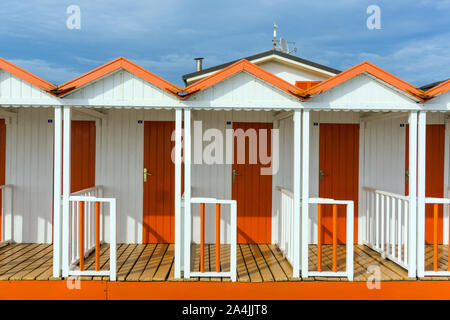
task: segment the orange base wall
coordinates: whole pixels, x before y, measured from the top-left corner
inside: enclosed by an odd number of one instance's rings
[[[118,282],[96,281],[81,281],[80,289],[69,289],[67,281],[0,281],[0,299],[5,300],[80,300],[123,300],[128,299],[151,300],[286,300],[380,300],[390,300],[405,299],[410,300],[427,299],[450,300],[450,281],[403,281],[381,282],[381,289],[369,290],[365,282],[312,282],[256,283],[225,283],[145,282]]]

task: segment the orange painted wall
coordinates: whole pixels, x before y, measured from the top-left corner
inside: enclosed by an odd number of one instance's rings
[[[0,185],[4,185],[5,183],[5,172],[6,152],[6,126],[5,121],[4,119],[0,119]],[[1,234],[2,228],[2,213],[0,209],[0,241],[2,240],[2,232]],[[0,191],[0,208],[2,207],[2,200],[3,202],[2,196]]]
[[[0,281],[0,300],[187,300],[312,300],[450,300],[450,281],[383,281],[379,290],[368,289],[366,282],[329,281],[273,282],[251,283],[235,282],[138,282],[80,281],[79,289],[74,286],[74,281],[61,280],[57,281]]]
[[[144,123],[144,166],[152,175],[147,177],[147,182],[144,182],[143,213],[143,243],[174,243],[174,187],[175,167],[171,157],[172,150],[175,142],[171,140],[172,133],[175,128],[175,123],[172,121],[149,121]]]
[[[234,142],[234,160],[232,168],[241,175],[236,177],[236,181],[232,185],[232,199],[237,201],[237,211],[238,243],[271,243],[272,192],[272,175],[260,175],[260,169],[271,165],[262,165],[259,158],[256,164],[249,164],[249,140],[247,137],[245,150],[246,158],[245,164],[237,164],[237,140],[235,137]],[[267,148],[270,157],[271,153],[271,129],[274,127],[272,123],[235,123],[233,125],[233,130],[242,129],[245,131],[248,129],[255,129],[258,134],[258,142],[259,140],[259,130],[264,129],[268,130]],[[257,153],[259,156],[259,141],[258,143]]]
[[[332,198],[338,200],[354,200],[354,242],[357,243],[358,237],[358,186],[359,164],[359,124],[320,124],[319,153],[319,169],[323,170],[328,176],[323,176],[321,183],[319,180],[319,197],[328,198]],[[322,231],[323,236],[322,243],[328,244],[332,243],[332,206],[324,204],[323,209]],[[346,243],[346,210],[345,206],[338,206],[338,243]]]
[[[445,141],[445,125],[438,124],[426,125],[426,178],[425,193],[426,197],[431,197],[442,198],[444,195],[444,163]],[[425,210],[425,242],[430,245],[433,241],[433,234],[434,233],[433,222],[434,218],[433,205],[428,203]],[[443,205],[438,205],[439,209],[438,218],[438,239],[439,243],[443,244]],[[406,146],[405,167],[409,171],[409,125],[406,128]],[[405,186],[405,194],[408,195],[409,191],[409,187],[407,183]]]

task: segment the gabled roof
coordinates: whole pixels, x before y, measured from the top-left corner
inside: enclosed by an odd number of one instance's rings
[[[448,79],[448,80],[440,82],[440,84],[433,87],[427,91],[426,92],[427,95],[431,97],[438,96],[436,95],[442,94],[450,90],[450,79]]]
[[[366,61],[365,61],[331,78],[326,80],[315,86],[303,92],[304,98],[308,98],[312,96],[329,90],[363,73],[367,73],[388,84],[399,90],[404,92],[418,100],[424,101],[429,98],[427,94],[421,90],[401,79],[374,65]],[[300,91],[298,94],[302,94]]]
[[[305,59],[275,50],[269,50],[269,51],[246,57],[242,59],[236,60],[199,71],[183,75],[182,77],[183,81],[187,84],[188,79],[204,75],[220,70],[229,66],[241,60],[246,60],[251,62],[255,60],[260,59],[274,55],[302,64],[325,71],[325,72],[333,74],[338,74],[342,71],[336,69],[319,64]]]
[[[424,91],[428,91],[433,88],[437,86],[446,81],[447,80],[440,80],[442,81],[438,81],[431,83],[425,85],[418,88]]]
[[[156,75],[123,57],[120,57],[78,77],[63,84],[55,88],[53,91],[56,95],[61,96],[80,88],[113,72],[120,69],[123,69],[139,77],[160,88],[177,96],[177,93],[183,89]]]
[[[192,84],[184,89],[184,92],[180,93],[180,98],[184,99],[200,91],[202,91],[234,75],[240,72],[244,71],[255,76],[256,77],[300,99],[298,88],[286,81],[278,77],[258,66],[244,59],[243,59],[207,77]],[[300,90],[302,94],[304,92]]]
[[[9,73],[31,84],[44,91],[48,91],[53,90],[56,86],[29,72],[10,62],[0,57],[0,68]]]

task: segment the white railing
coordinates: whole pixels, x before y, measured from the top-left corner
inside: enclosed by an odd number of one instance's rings
[[[309,198],[309,204],[328,205],[334,205],[332,206],[342,205],[346,205],[346,270],[342,272],[337,271],[337,252],[336,248],[337,244],[337,210],[333,209],[333,219],[335,222],[336,227],[333,228],[333,271],[321,271],[321,267],[318,262],[318,271],[308,271],[308,276],[321,277],[347,277],[349,281],[353,281],[354,275],[353,259],[354,255],[353,251],[354,241],[354,205],[353,201],[339,200],[320,198]],[[320,252],[320,240],[319,240],[318,247],[318,255]],[[318,219],[318,226],[320,229],[320,219]],[[318,257],[318,261],[320,261],[322,257]],[[319,239],[320,239],[320,231],[319,233]],[[306,253],[308,256],[308,251]]]
[[[112,198],[102,198],[102,187],[98,186],[73,193],[69,196],[69,228],[68,232],[69,242],[69,275],[78,276],[109,276],[111,281],[116,281],[116,199]],[[110,246],[109,251],[110,255],[109,264],[109,270],[100,270],[100,245],[103,241],[102,235],[104,234],[101,222],[104,215],[104,203],[109,204],[109,226]],[[84,259],[90,255],[95,250],[95,270],[84,270]]]
[[[79,245],[79,225],[80,207],[79,202],[73,201],[72,200],[70,208],[70,219],[69,219],[71,228],[70,239],[71,244],[69,257],[71,266],[78,263],[80,250]],[[84,229],[85,233],[84,246],[84,250],[86,258],[92,252],[95,247],[95,202],[91,202],[84,205],[83,209],[84,211]],[[77,196],[84,197],[92,197],[99,198],[102,196],[103,190],[101,186],[97,186],[89,188],[77,192],[71,193],[71,197]],[[100,216],[102,209],[100,205]]]
[[[234,283],[237,279],[237,206],[235,200],[220,200],[213,198],[202,198],[198,197],[190,199],[190,204],[200,204],[201,210],[200,216],[201,224],[200,228],[201,232],[200,243],[200,272],[191,272],[190,254],[186,251],[185,254],[189,254],[189,258],[187,262],[187,267],[184,271],[184,278],[197,277],[230,277]],[[230,205],[230,272],[220,272],[220,252],[216,251],[216,272],[204,272],[204,252],[203,248],[205,243],[205,204],[216,204],[216,250],[221,250],[220,249],[220,205]],[[185,242],[191,244],[191,235],[190,230],[185,233]],[[191,217],[186,217],[186,219],[191,219]]]
[[[292,192],[283,188],[278,186],[275,190],[278,190],[280,195],[279,200],[280,217],[279,220],[281,231],[279,243],[279,248],[284,254],[288,261],[293,265],[294,253],[294,246],[293,248],[294,240],[294,197]]]
[[[0,242],[12,241],[12,233],[13,235],[12,228],[13,225],[12,220],[13,219],[12,212],[12,207],[13,189],[12,185],[0,185],[1,194],[1,198],[0,227]]]
[[[432,204],[433,206],[433,254],[432,252],[433,261],[432,265],[434,270],[425,270],[425,241],[419,245],[423,246],[421,251],[422,256],[418,258],[422,261],[419,268],[423,268],[423,270],[420,270],[424,276],[450,276],[450,242],[448,245],[447,250],[447,270],[439,270],[439,244],[438,233],[439,225],[438,227],[439,217],[439,205],[449,205],[449,218],[450,216],[450,198],[425,198],[425,204]],[[422,222],[419,227],[421,228],[422,237],[418,237],[421,239],[425,239],[425,217],[419,217]],[[442,223],[444,220],[442,218]]]
[[[391,260],[407,270],[409,270],[408,256],[409,252],[408,240],[409,234],[409,221],[410,217],[409,212],[409,197],[372,188],[367,187],[363,187],[362,210],[366,220],[366,238],[364,244],[381,254],[383,258],[387,258]]]

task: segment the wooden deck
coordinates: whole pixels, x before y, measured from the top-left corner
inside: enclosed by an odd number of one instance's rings
[[[230,282],[229,278],[209,278],[173,279],[174,244],[119,244],[117,248],[117,281],[191,281]],[[238,249],[237,266],[238,282],[318,281],[347,281],[347,278],[336,278],[312,277],[305,279],[292,279],[292,267],[276,245],[266,244],[239,244]],[[60,280],[52,277],[52,245],[46,244],[10,244],[0,246],[0,280]],[[354,281],[366,281],[370,275],[366,270],[371,266],[379,266],[382,281],[391,281],[412,280],[406,276],[408,272],[391,261],[382,258],[378,253],[363,245],[354,245]],[[215,271],[215,245],[206,245],[205,250],[205,271]],[[323,271],[331,270],[332,252],[332,246],[323,245],[322,267]],[[229,271],[229,245],[221,245],[221,271]],[[317,248],[314,244],[309,246],[309,270],[317,270]],[[447,270],[447,246],[439,246],[439,270]],[[101,245],[101,264],[103,270],[109,268],[109,245]],[[199,245],[192,245],[192,271],[199,271]],[[345,271],[345,246],[341,244],[338,248],[338,271]],[[432,246],[426,246],[426,270],[432,270]],[[94,257],[92,253],[85,261],[85,269],[94,270]],[[108,280],[108,277],[81,277],[81,280]],[[448,277],[428,277],[427,280],[450,280]]]

